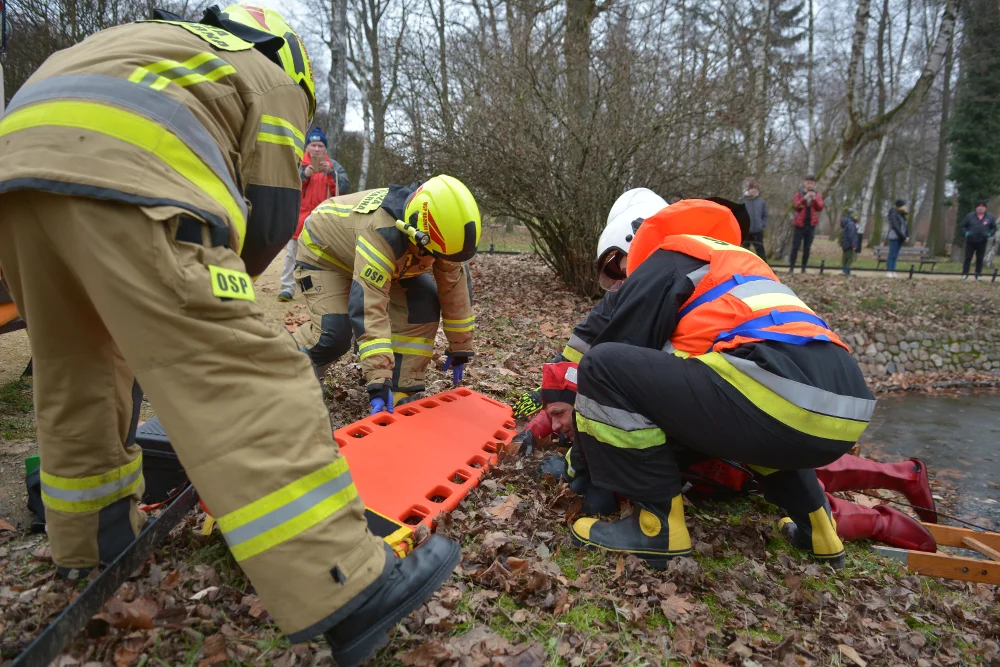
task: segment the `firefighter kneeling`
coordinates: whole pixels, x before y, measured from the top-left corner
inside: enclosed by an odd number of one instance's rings
[[[851,448],[866,427],[876,403],[846,345],[755,254],[740,247],[745,230],[729,207],[703,200],[685,200],[646,218],[631,243],[627,274],[608,325],[579,363],[578,393],[572,402],[566,368],[548,366],[542,394],[556,431],[574,433],[581,454],[569,462],[575,469],[585,465],[594,486],[632,498],[638,507],[631,517],[606,523],[590,517],[577,520],[572,529],[574,540],[593,547],[633,553],[660,567],[669,559],[692,552],[681,500],[682,481],[674,449],[680,447],[706,455],[743,462],[760,474],[764,497],[789,513],[781,527],[795,544],[836,567],[844,564],[844,552],[824,493],[814,469],[834,462]],[[553,401],[552,390],[563,392],[562,401]]]
[[[416,189],[397,186],[332,198],[319,205],[306,219],[299,240],[295,277],[306,301],[312,320],[293,334],[297,343],[311,358],[318,374],[350,349],[352,337],[356,342],[373,412],[393,411],[393,404],[424,390],[424,376],[434,351],[434,341],[440,318],[449,343],[446,368],[452,367],[454,384],[460,383],[464,365],[472,355],[474,320],[471,304],[471,280],[465,262],[476,254],[482,224],[477,204],[466,186],[453,177],[441,175],[431,178]]]

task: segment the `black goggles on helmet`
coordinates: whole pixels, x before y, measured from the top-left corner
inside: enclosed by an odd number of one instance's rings
[[[616,291],[620,286],[626,277],[625,269],[622,266],[622,261],[628,254],[617,248],[612,248],[598,261],[597,272],[598,281],[601,287],[607,291]]]

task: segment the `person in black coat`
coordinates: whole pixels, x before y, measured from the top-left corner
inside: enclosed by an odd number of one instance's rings
[[[984,257],[988,240],[996,234],[997,224],[994,218],[987,211],[987,204],[986,200],[980,200],[977,204],[975,211],[967,214],[962,223],[962,228],[966,240],[964,261],[962,275],[963,280],[968,278],[972,256],[975,252],[976,260],[976,280],[980,280],[982,271]]]
[[[886,261],[886,268],[888,277],[896,277],[895,270],[899,252],[904,243],[909,242],[909,233],[907,219],[908,210],[906,202],[901,199],[897,199],[894,208],[889,211],[888,218],[889,229],[888,236],[889,251]]]
[[[861,252],[861,240],[857,225],[857,213],[855,209],[849,207],[844,209],[844,213],[840,222],[842,228],[841,243],[843,252],[842,257],[842,270],[845,275],[850,275],[851,271],[851,267],[857,254]]]

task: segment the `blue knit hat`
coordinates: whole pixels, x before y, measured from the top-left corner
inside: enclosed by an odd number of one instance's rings
[[[306,144],[318,141],[322,142],[324,146],[328,146],[327,138],[323,130],[319,127],[315,127],[308,132],[306,139]]]

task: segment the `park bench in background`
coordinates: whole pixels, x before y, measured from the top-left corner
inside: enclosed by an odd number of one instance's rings
[[[924,246],[920,247],[915,246],[911,247],[901,247],[898,257],[898,261],[906,260],[919,262],[919,270],[922,270],[924,264],[930,264],[932,273],[936,263],[941,260],[933,258],[931,255],[930,249]],[[887,259],[889,246],[875,246],[874,251],[877,262],[876,269]]]

